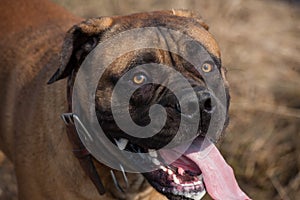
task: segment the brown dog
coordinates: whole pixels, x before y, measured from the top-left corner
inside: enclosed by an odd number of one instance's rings
[[[104,195],[100,196],[91,181],[82,169],[77,159],[73,156],[65,127],[59,116],[68,110],[66,98],[66,81],[61,81],[50,85],[46,84],[56,68],[61,66],[49,82],[51,83],[69,76],[68,86],[72,86],[77,72],[84,59],[97,44],[121,31],[129,29],[153,26],[161,26],[185,32],[199,42],[213,59],[210,62],[215,64],[222,73],[222,78],[225,82],[224,71],[220,64],[220,53],[216,42],[207,31],[207,27],[200,18],[189,12],[179,10],[144,13],[121,17],[119,16],[93,19],[83,22],[69,30],[63,43],[63,38],[67,29],[81,20],[69,14],[65,11],[49,2],[39,0],[29,1],[1,1],[0,12],[1,20],[0,24],[1,30],[0,35],[1,67],[0,80],[1,84],[0,103],[0,147],[14,164],[17,178],[20,199],[147,199],[166,199],[157,190],[172,199],[187,198],[166,192],[156,185],[158,174],[146,172],[145,176],[156,191],[151,187],[142,174],[127,174],[129,187],[125,193],[121,193],[115,188],[110,173],[110,168],[95,161],[96,167],[106,191]],[[109,135],[110,139],[122,138],[130,141],[133,146],[137,145],[144,149],[158,149],[173,137],[171,133],[167,131],[177,127],[170,124],[159,135],[149,140],[136,139],[124,136],[114,123],[110,122],[110,98],[115,79],[119,79],[124,71],[130,67],[132,63],[139,64],[154,62],[177,66],[179,71],[194,80],[193,85],[205,87],[200,75],[191,75],[186,68],[188,64],[183,62],[181,58],[162,51],[152,50],[131,52],[116,60],[103,76],[99,83],[96,94],[96,107],[97,117],[100,123],[105,124],[104,128],[106,132],[113,133]],[[141,90],[139,94],[135,94],[131,112],[143,113],[139,108],[147,102],[159,101],[153,98],[159,90],[155,88],[148,88],[147,92]],[[160,98],[160,102],[171,108],[170,112],[178,112],[178,107],[171,107],[177,103],[165,98]],[[147,123],[147,119],[140,115],[132,115],[139,124]],[[210,114],[211,108],[206,98],[204,111]],[[203,120],[204,127],[200,127],[201,133],[205,135],[205,124],[209,119],[209,115],[207,121]],[[144,76],[137,76],[137,82],[144,79]],[[121,173],[116,173],[117,178],[121,180]],[[210,70],[210,65],[203,70]],[[126,183],[120,181],[121,187]]]

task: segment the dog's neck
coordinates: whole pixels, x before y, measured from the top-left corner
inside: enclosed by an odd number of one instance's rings
[[[117,191],[110,175],[110,168],[98,163],[96,167],[103,182],[106,190],[106,194],[102,196],[99,195],[91,181],[85,174],[81,168],[78,161],[72,153],[72,148],[69,142],[62,123],[58,116],[63,112],[67,111],[65,100],[65,81],[50,86],[44,85],[36,87],[38,84],[45,83],[52,73],[54,68],[58,65],[57,57],[63,35],[72,25],[78,23],[81,19],[74,16],[49,1],[43,0],[18,0],[20,1],[1,0],[0,15],[0,36],[3,42],[10,44],[7,51],[12,51],[14,56],[3,67],[7,67],[7,73],[14,69],[14,60],[20,58],[15,55],[32,55],[31,50],[35,49],[36,45],[46,44],[51,41],[46,47],[41,48],[36,56],[55,55],[52,57],[45,57],[44,61],[49,69],[45,70],[41,70],[44,64],[36,63],[41,61],[28,57],[27,64],[22,70],[22,74],[26,74],[27,79],[20,79],[18,83],[10,82],[6,84],[18,85],[19,90],[16,90],[16,95],[22,100],[24,93],[18,93],[26,83],[26,91],[33,94],[33,98],[41,100],[38,104],[34,104],[35,110],[40,112],[38,113],[32,112],[30,116],[27,111],[28,105],[18,103],[14,109],[24,111],[18,114],[19,118],[28,120],[29,123],[25,123],[21,126],[16,127],[19,140],[6,139],[9,143],[18,145],[11,145],[11,149],[7,150],[8,154],[15,163],[18,176],[18,185],[24,187],[20,187],[19,194],[22,199],[70,199],[74,200],[103,199],[147,199],[150,194],[158,199],[164,199],[160,194],[154,191],[145,180],[141,174],[128,174],[129,189],[124,194]],[[19,152],[20,159],[16,159],[13,155],[15,151]],[[28,30],[22,41],[19,36],[24,34],[24,30]],[[39,117],[45,119],[55,119],[54,121],[38,120]],[[15,125],[19,122],[11,120],[8,123]],[[31,66],[38,66],[32,73]],[[17,141],[27,141],[26,145],[23,143],[19,144]],[[41,112],[47,109],[51,110],[51,112]],[[116,173],[117,178],[121,176],[121,173]],[[18,43],[25,44],[19,48]],[[23,42],[29,38],[35,39]],[[46,39],[40,35],[47,35]],[[50,30],[45,33],[45,28]],[[9,105],[15,105],[11,101]],[[45,109],[45,105],[50,106]],[[35,79],[36,75],[40,78]],[[41,82],[35,82],[41,79]],[[40,99],[41,95],[45,97]],[[50,132],[44,130],[51,130]]]
[[[31,57],[22,57],[24,65],[20,74],[26,74],[27,79],[21,79],[16,83],[12,81],[8,83],[19,88],[13,90],[20,99],[24,97],[21,91],[25,90],[29,92],[35,91],[36,94],[32,94],[32,99],[39,99],[38,103],[31,100],[23,100],[24,104],[16,102],[8,102],[6,112],[13,113],[13,109],[18,111],[18,119],[6,119],[8,124],[16,124],[23,123],[23,126],[13,126],[16,130],[10,134],[15,135],[19,138],[16,140],[12,137],[7,137],[5,141],[10,144],[11,148],[6,149],[7,153],[14,162],[18,176],[19,194],[21,199],[70,199],[74,200],[78,199],[82,200],[95,199],[148,199],[147,195],[155,191],[149,186],[141,174],[129,174],[128,177],[130,187],[126,194],[119,193],[114,186],[109,171],[111,170],[98,162],[97,168],[106,188],[106,195],[100,196],[89,179],[84,173],[81,168],[78,161],[74,156],[62,123],[59,118],[59,114],[66,111],[65,96],[65,82],[56,83],[51,86],[46,86],[46,80],[50,77],[58,63],[57,57],[63,35],[72,25],[78,23],[81,19],[73,16],[60,7],[46,0],[18,0],[20,1],[1,0],[0,14],[1,18],[0,25],[1,30],[0,37],[10,45],[7,45],[7,51],[13,52],[10,62],[5,63],[2,67],[6,67],[9,73],[14,67],[14,60],[17,60],[16,55],[32,55],[32,48],[41,50],[35,56],[44,60],[36,60]],[[22,40],[18,37],[24,34],[24,30],[28,30]],[[41,69],[44,65],[39,63],[48,63],[46,69]],[[55,119],[50,121],[44,120],[39,120],[39,118],[46,119]],[[20,119],[28,120],[26,123],[20,122]],[[27,105],[28,103],[32,103],[34,109]],[[45,32],[45,27],[49,27],[47,28],[52,31]],[[36,66],[35,70],[31,71],[31,66]],[[42,45],[50,42],[50,44],[45,47]],[[19,43],[27,45],[18,47]],[[45,110],[51,110],[51,112],[41,112]],[[12,40],[19,41],[13,44]],[[47,37],[39,37],[42,35],[47,35]],[[8,96],[8,99],[15,99],[12,97]],[[117,172],[116,177],[121,176]],[[52,130],[49,132],[44,130]],[[45,108],[45,105],[50,106]],[[39,98],[42,96],[46,98]]]
[[[84,146],[80,140],[76,129],[74,124],[66,123],[69,140],[72,145],[73,152],[78,152],[74,155],[79,158],[78,160],[81,164],[82,169],[85,173],[89,177],[96,187],[99,193],[103,194],[105,190],[106,192],[105,197],[108,196],[115,199],[149,199],[148,195],[149,196],[154,197],[161,199],[166,199],[162,195],[155,191],[148,183],[144,177],[140,174],[134,173],[129,174],[129,173],[126,174],[126,178],[122,177],[125,175],[120,172],[115,171],[114,175],[117,182],[113,181],[113,177],[111,175],[112,169],[103,165],[93,158],[91,154],[86,154],[87,151]],[[68,112],[72,114],[72,98],[73,86],[76,78],[77,70],[74,70],[72,74],[69,76],[67,84],[67,94]],[[119,189],[125,188],[123,192]],[[88,157],[94,160],[87,159]],[[129,181],[126,183],[125,179]]]

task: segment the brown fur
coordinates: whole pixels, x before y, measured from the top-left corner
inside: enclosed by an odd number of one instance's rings
[[[65,81],[51,85],[45,84],[59,65],[59,53],[65,33],[69,27],[82,20],[73,16],[51,2],[36,0],[38,1],[1,1],[0,11],[2,20],[0,21],[1,33],[0,51],[2,56],[0,61],[1,69],[0,79],[1,83],[1,91],[0,108],[1,112],[0,121],[0,147],[14,164],[18,182],[19,199],[112,199],[119,195],[112,183],[109,173],[105,173],[105,167],[101,166],[100,175],[108,191],[105,196],[100,197],[92,183],[84,174],[78,162],[71,153],[71,147],[65,133],[64,126],[59,116],[67,110]],[[148,186],[141,175],[134,175],[129,177],[132,191],[127,195],[127,199],[149,199],[150,193],[154,199],[158,199],[160,195]]]
[[[67,35],[62,52],[62,64],[60,60],[60,51],[66,30],[81,19],[75,17],[53,4],[43,0],[14,1],[2,0],[0,8],[0,25],[1,31],[0,36],[0,65],[1,69],[0,78],[1,87],[0,96],[0,147],[14,164],[17,176],[20,199],[94,199],[153,199],[157,200],[165,198],[148,185],[144,178],[139,174],[128,175],[130,187],[129,191],[125,194],[117,192],[113,184],[107,167],[97,163],[97,168],[107,191],[103,197],[99,195],[89,179],[85,175],[71,151],[71,147],[66,135],[64,125],[59,117],[63,113],[67,111],[66,94],[66,82],[62,81],[51,85],[46,84],[56,68],[61,66],[55,79],[64,78],[67,74],[63,74],[68,67],[73,50],[68,47],[74,40],[72,33],[73,29]],[[103,18],[88,21],[79,25],[83,34],[99,33],[114,23],[125,24],[134,27],[138,27],[142,24],[130,24],[131,19],[137,17],[145,20],[149,14],[140,14],[126,17]],[[190,34],[200,40],[216,57],[221,57],[217,46],[206,31],[199,29],[194,29],[190,27]],[[173,14],[188,17],[193,16],[181,11],[173,11]],[[157,16],[171,14],[172,11],[156,12]],[[204,27],[209,28],[198,18],[197,23]]]

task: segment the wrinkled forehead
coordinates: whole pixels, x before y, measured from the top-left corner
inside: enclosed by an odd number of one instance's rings
[[[220,53],[218,45],[213,37],[198,20],[188,17],[183,17],[169,14],[169,10],[165,12],[161,12],[143,13],[135,14],[123,17],[116,16],[112,18],[110,22],[112,24],[109,30],[104,33],[103,38],[106,39],[111,37],[122,32],[134,29],[156,28],[156,31],[149,32],[149,30],[139,31],[140,35],[134,33],[131,38],[127,38],[126,45],[129,45],[134,42],[141,42],[141,35],[145,34],[149,36],[148,39],[144,37],[142,42],[153,42],[162,43],[166,42],[166,45],[170,45],[170,44],[179,46],[183,44],[185,40],[192,39],[196,41],[204,47],[206,51],[214,57],[220,60]]]
[[[141,65],[152,63],[158,63],[162,64],[166,67],[172,67],[179,71],[183,72],[186,70],[197,73],[197,68],[199,72],[202,65],[207,62],[212,63],[218,68],[221,68],[219,60],[208,52],[202,44],[187,35],[177,31],[163,27],[149,27],[145,28],[132,29],[116,36],[116,38],[111,38],[104,43],[97,47],[101,50],[102,53],[96,54],[97,59],[101,58],[101,62],[108,60],[112,61],[112,63],[108,61],[106,62],[110,66],[106,68],[110,72],[109,76],[113,75],[120,76],[125,72],[135,67],[141,67]],[[162,68],[158,71],[162,72],[167,69]],[[146,67],[152,69],[151,65],[146,65]],[[111,51],[113,48],[113,54]]]
[[[101,36],[101,41],[93,51],[87,57],[91,65],[97,71],[101,74],[105,71],[109,73],[104,76],[108,78],[116,74],[116,78],[123,74],[124,70],[146,63],[162,63],[172,67],[177,64],[181,65],[185,61],[200,71],[201,65],[205,62],[209,61],[214,63],[221,71],[221,79],[226,80],[221,67],[219,48],[211,34],[196,20],[192,18],[175,16],[169,14],[165,15],[160,12],[156,14],[150,13],[145,13],[121,17],[114,17],[108,21],[110,23],[109,27]],[[99,77],[97,73],[91,72],[92,77]],[[181,58],[174,61],[174,55]]]
[[[138,14],[137,17],[132,17],[118,18],[114,19],[110,29],[102,36],[102,41],[97,47],[99,53],[95,55],[97,58],[101,58],[101,63],[105,60],[110,64],[109,60],[113,61],[114,65],[110,65],[110,70],[120,74],[121,71],[131,66],[138,64],[151,63],[164,63],[171,66],[180,62],[185,61],[193,66],[197,67],[201,66],[204,62],[209,61],[214,62],[219,68],[221,67],[219,50],[217,44],[208,31],[195,21],[190,18],[184,18],[176,16],[155,16],[157,15],[146,16]],[[174,57],[179,57],[183,59],[174,60]]]

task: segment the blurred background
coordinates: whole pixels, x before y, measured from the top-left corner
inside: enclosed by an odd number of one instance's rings
[[[294,0],[217,0],[211,1],[197,0],[67,0],[53,0],[76,15],[86,18],[111,15],[122,15],[137,12],[177,8],[186,8],[200,13],[210,27],[210,32],[215,36],[221,48],[223,64],[228,70],[228,79],[230,83],[232,100],[230,110],[231,120],[226,135],[219,144],[221,150],[225,158],[233,167],[240,185],[253,199],[292,200],[300,199],[300,1]],[[0,151],[0,200],[15,200],[17,194],[16,183],[13,171],[13,167]]]

